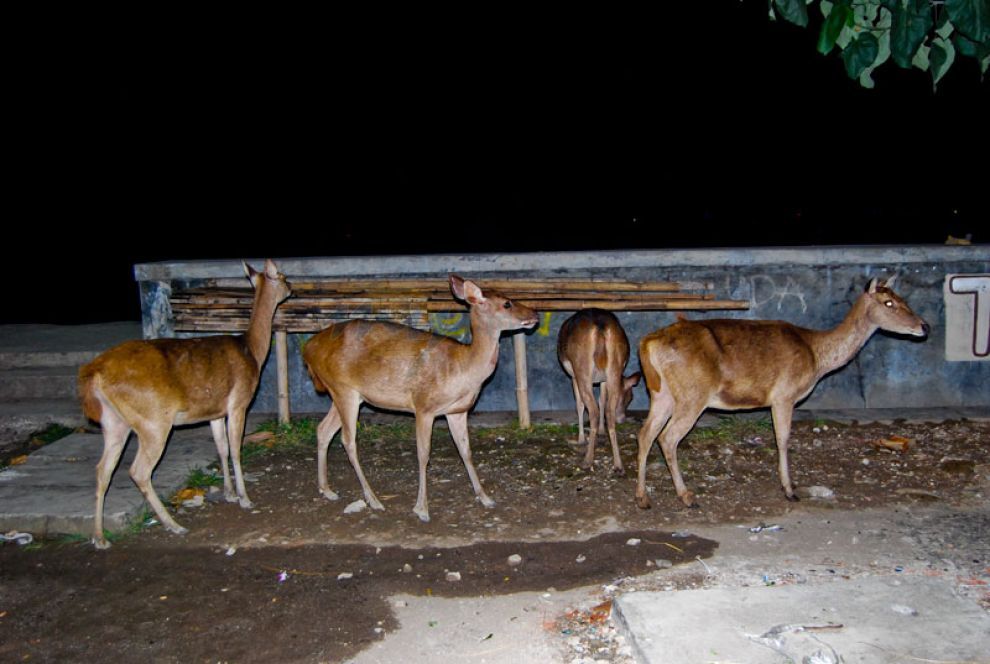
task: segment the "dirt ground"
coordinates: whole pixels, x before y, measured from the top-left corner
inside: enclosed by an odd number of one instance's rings
[[[733,416],[699,427],[681,444],[679,458],[687,485],[696,492],[700,507],[688,510],[677,499],[655,447],[647,476],[654,508],[640,511],[634,503],[637,422],[622,425],[619,433],[627,477],[613,475],[607,442],[600,439],[595,469],[582,471],[574,426],[539,425],[526,434],[512,427],[470,429],[475,466],[496,507],[487,509],[475,500],[467,475],[446,430],[436,426],[428,480],[431,522],[423,524],[412,512],[418,486],[412,419],[395,419],[359,427],[359,452],[366,475],[387,510],[344,513],[347,506],[363,496],[338,439],[329,451],[330,483],[341,499],[331,503],[316,492],[315,421],[303,420],[248,448],[245,460],[252,511],[217,500],[209,473],[190,479],[206,493],[202,506],[177,507],[176,519],[191,531],[182,538],[155,526],[137,527],[103,553],[76,539],[0,548],[0,661],[218,661],[309,661],[345,661],[397,627],[388,598],[397,594],[473,597],[552,588],[563,590],[656,571],[657,561],[681,564],[710,556],[719,543],[690,534],[693,526],[730,523],[769,524],[785,513],[845,510],[905,503],[961,504],[973,498],[990,462],[990,423],[966,421],[936,423],[844,424],[820,421],[795,423],[790,450],[792,477],[806,498],[797,504],[784,501],[779,485],[772,429],[766,416]],[[551,616],[559,626],[575,616]],[[973,560],[976,567],[989,567],[990,561]]]

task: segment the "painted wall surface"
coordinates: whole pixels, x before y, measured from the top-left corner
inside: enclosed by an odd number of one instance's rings
[[[990,406],[990,361],[947,360],[946,276],[990,274],[990,248],[982,246],[913,246],[909,247],[857,247],[549,253],[293,259],[275,260],[290,279],[311,277],[374,276],[435,277],[455,272],[484,284],[484,278],[578,277],[643,281],[711,282],[717,298],[749,301],[750,310],[726,312],[686,312],[690,318],[732,317],[785,320],[808,328],[827,329],[839,323],[872,277],[899,276],[894,289],[931,325],[931,333],[924,342],[877,333],[849,365],[822,380],[803,406],[807,408],[857,408]],[[141,287],[145,337],[173,336],[167,297],[171,289],[216,280],[235,282],[244,275],[239,260],[140,264],[134,270]],[[529,396],[532,411],[574,409],[573,391],[556,357],[556,337],[569,312],[543,313],[539,328],[527,334]],[[515,410],[516,404],[512,340],[503,337],[498,367],[477,401],[477,411]],[[290,395],[293,413],[327,411],[330,399],[314,392],[298,352],[308,335],[290,335],[289,358]],[[675,321],[674,312],[616,312],[634,348],[627,372],[638,370],[637,344],[641,336]],[[277,411],[273,355],[266,365],[253,411]],[[432,317],[433,330],[456,337],[469,329],[467,316],[443,314]],[[974,319],[955,315],[956,336],[971,334],[966,325],[987,327],[977,318],[990,310],[972,305]],[[643,386],[638,387],[632,409],[648,409],[648,396]]]

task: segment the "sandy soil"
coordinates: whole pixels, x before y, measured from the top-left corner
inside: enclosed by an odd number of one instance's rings
[[[223,502],[207,488],[202,507],[177,507],[176,518],[191,531],[181,538],[154,526],[136,528],[104,553],[78,541],[47,542],[22,548],[9,544],[0,548],[0,659],[8,661],[217,661],[219,652],[226,661],[342,661],[354,656],[397,626],[388,598],[396,595],[474,597],[533,590],[574,588],[652,572],[665,560],[676,566],[710,556],[719,543],[692,533],[719,524],[770,525],[781,516],[904,504],[957,505],[973,498],[990,461],[990,423],[972,422],[865,424],[796,422],[791,443],[791,476],[807,497],[798,504],[784,501],[776,473],[776,452],[768,419],[732,415],[695,430],[681,445],[680,459],[686,483],[696,492],[701,507],[690,510],[677,501],[665,466],[653,455],[647,474],[654,509],[640,511],[633,502],[637,423],[624,424],[619,434],[628,477],[613,475],[608,447],[599,445],[595,469],[582,471],[573,426],[538,426],[525,434],[513,428],[472,429],[472,447],[479,476],[497,505],[489,510],[475,500],[466,473],[446,430],[436,427],[428,476],[431,522],[425,525],[412,512],[418,485],[412,420],[360,426],[358,437],[363,468],[387,510],[344,513],[347,506],[363,496],[338,440],[330,450],[330,482],[341,500],[328,502],[316,490],[313,421],[301,422],[252,447],[245,463],[254,510]],[[594,615],[572,613],[550,617],[555,625],[589,624]]]

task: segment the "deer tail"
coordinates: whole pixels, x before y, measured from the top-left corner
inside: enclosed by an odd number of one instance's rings
[[[97,373],[95,368],[91,364],[87,364],[80,369],[77,384],[78,392],[81,402],[83,412],[88,419],[98,422],[101,421],[103,407],[96,393],[97,388],[96,383]]]

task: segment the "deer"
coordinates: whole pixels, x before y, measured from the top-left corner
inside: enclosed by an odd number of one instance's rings
[[[686,488],[677,463],[677,446],[707,407],[734,410],[770,407],[778,455],[778,472],[784,495],[790,501],[798,500],[789,474],[788,445],[794,405],[808,396],[822,377],[848,364],[878,329],[915,338],[926,338],[930,327],[891,289],[896,277],[883,281],[872,279],[841,322],[831,330],[806,329],[783,321],[730,319],[682,320],[643,337],[639,346],[641,365],[651,400],[649,412],[638,434],[638,474],[635,503],[642,509],[650,508],[645,485],[647,457],[659,433],[659,444],[672,477],[677,496],[687,507],[698,507],[694,494]]]
[[[291,294],[291,285],[269,258],[260,272],[242,263],[255,292],[248,330],[242,335],[223,335],[183,339],[129,340],[108,350],[80,369],[77,386],[85,416],[101,424],[104,441],[103,453],[96,467],[96,504],[92,542],[98,550],[110,548],[102,527],[105,492],[132,430],[137,433],[139,448],[129,471],[130,476],[167,531],[180,535],[187,533],[166,510],[151,484],[151,475],[162,454],[173,426],[209,421],[222,468],[225,500],[247,509],[254,507],[246,492],[240,460],[240,452],[246,412],[258,386],[261,370],[270,348],[273,316],[278,305]],[[236,494],[228,467],[228,456],[233,465]]]
[[[613,472],[621,477],[625,475],[617,440],[616,425],[625,421],[628,406],[633,397],[633,388],[639,383],[641,375],[638,371],[628,376],[623,375],[629,356],[629,343],[626,335],[615,315],[608,311],[592,308],[579,311],[564,322],[558,336],[558,358],[567,375],[571,377],[576,405],[578,424],[578,444],[585,444],[584,421],[584,409],[588,410],[590,431],[582,467],[592,468],[598,431],[607,428],[613,454]],[[599,404],[595,405],[594,384],[599,384]]]
[[[484,290],[471,281],[451,273],[449,283],[453,296],[469,306],[472,342],[464,344],[457,340],[386,321],[352,320],[332,325],[315,335],[304,345],[303,358],[317,392],[329,392],[333,405],[317,428],[318,458],[317,466],[319,491],[328,500],[338,500],[338,495],[330,489],[327,477],[327,450],[334,435],[342,429],[342,444],[361,485],[366,503],[375,510],[385,510],[363,473],[357,453],[356,430],[360,406],[365,402],[380,408],[414,414],[419,475],[418,495],[413,511],[422,522],[430,522],[426,482],[426,470],[430,454],[433,424],[438,415],[445,416],[454,442],[464,464],[477,499],[488,509],[496,504],[484,491],[473,465],[466,416],[476,400],[485,381],[495,370],[499,355],[499,340],[502,332],[534,328],[538,322],[537,313],[493,290]]]

